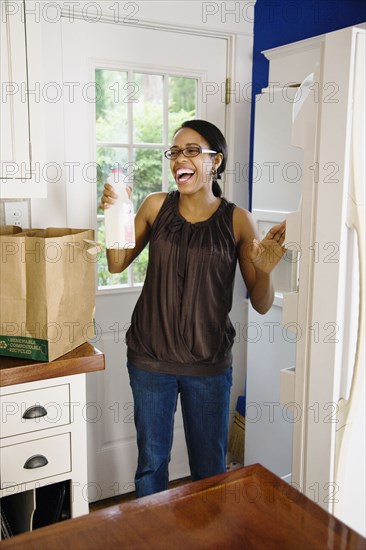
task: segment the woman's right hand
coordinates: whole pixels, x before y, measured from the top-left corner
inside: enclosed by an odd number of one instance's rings
[[[108,183],[107,182],[104,186],[103,194],[101,198],[101,202],[100,206],[102,210],[105,210],[109,208],[114,204],[116,199],[117,199],[118,195],[116,194],[112,185]]]

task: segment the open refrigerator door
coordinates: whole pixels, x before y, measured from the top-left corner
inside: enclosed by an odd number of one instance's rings
[[[298,242],[301,254],[298,291],[295,296],[284,298],[283,317],[288,320],[292,318],[301,329],[302,338],[297,341],[294,402],[302,410],[301,419],[294,425],[292,481],[307,495],[365,537],[365,419],[364,292],[363,287],[364,267],[363,242],[365,231],[364,208],[365,182],[365,28],[351,27],[325,35],[320,62],[298,90],[302,92],[302,100],[294,104],[293,144],[304,149],[304,162],[302,200],[299,210],[289,216],[285,240]],[[319,92],[318,103],[309,91],[316,83]]]

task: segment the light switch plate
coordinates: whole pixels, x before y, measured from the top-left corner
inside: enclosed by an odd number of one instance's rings
[[[29,217],[29,201],[7,201],[4,203],[5,213],[5,221],[6,225],[14,225],[18,226],[22,228],[30,228]]]

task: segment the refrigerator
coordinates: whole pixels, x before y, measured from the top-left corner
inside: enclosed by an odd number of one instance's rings
[[[287,213],[286,242],[288,252],[283,260],[291,274],[292,287],[290,292],[282,291],[282,326],[295,329],[293,365],[278,363],[278,397],[283,406],[292,409],[291,475],[286,478],[311,499],[362,535],[366,537],[365,444],[365,296],[364,287],[365,269],[364,258],[365,236],[365,65],[365,24],[325,34],[317,40],[317,54],[308,73],[299,85],[293,86],[296,90],[291,106],[290,145],[302,153],[302,170],[297,207]],[[251,439],[246,439],[246,463],[260,460],[265,454],[250,457],[250,446],[255,438],[254,434]],[[250,368],[248,363],[247,401],[251,402]],[[253,201],[253,212],[264,211]]]

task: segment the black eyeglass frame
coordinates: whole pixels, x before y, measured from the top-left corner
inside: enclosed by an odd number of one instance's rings
[[[198,145],[196,146],[189,146],[183,149],[178,149],[178,148],[174,150],[174,155],[172,156],[167,156],[172,154],[172,149],[168,149],[168,150],[164,152],[164,156],[169,160],[176,160],[182,152],[185,157],[190,158],[195,157],[202,153],[206,153],[217,154],[217,151],[212,150],[210,149],[202,148],[202,147]],[[184,152],[188,149],[196,149],[197,153],[188,155]]]

